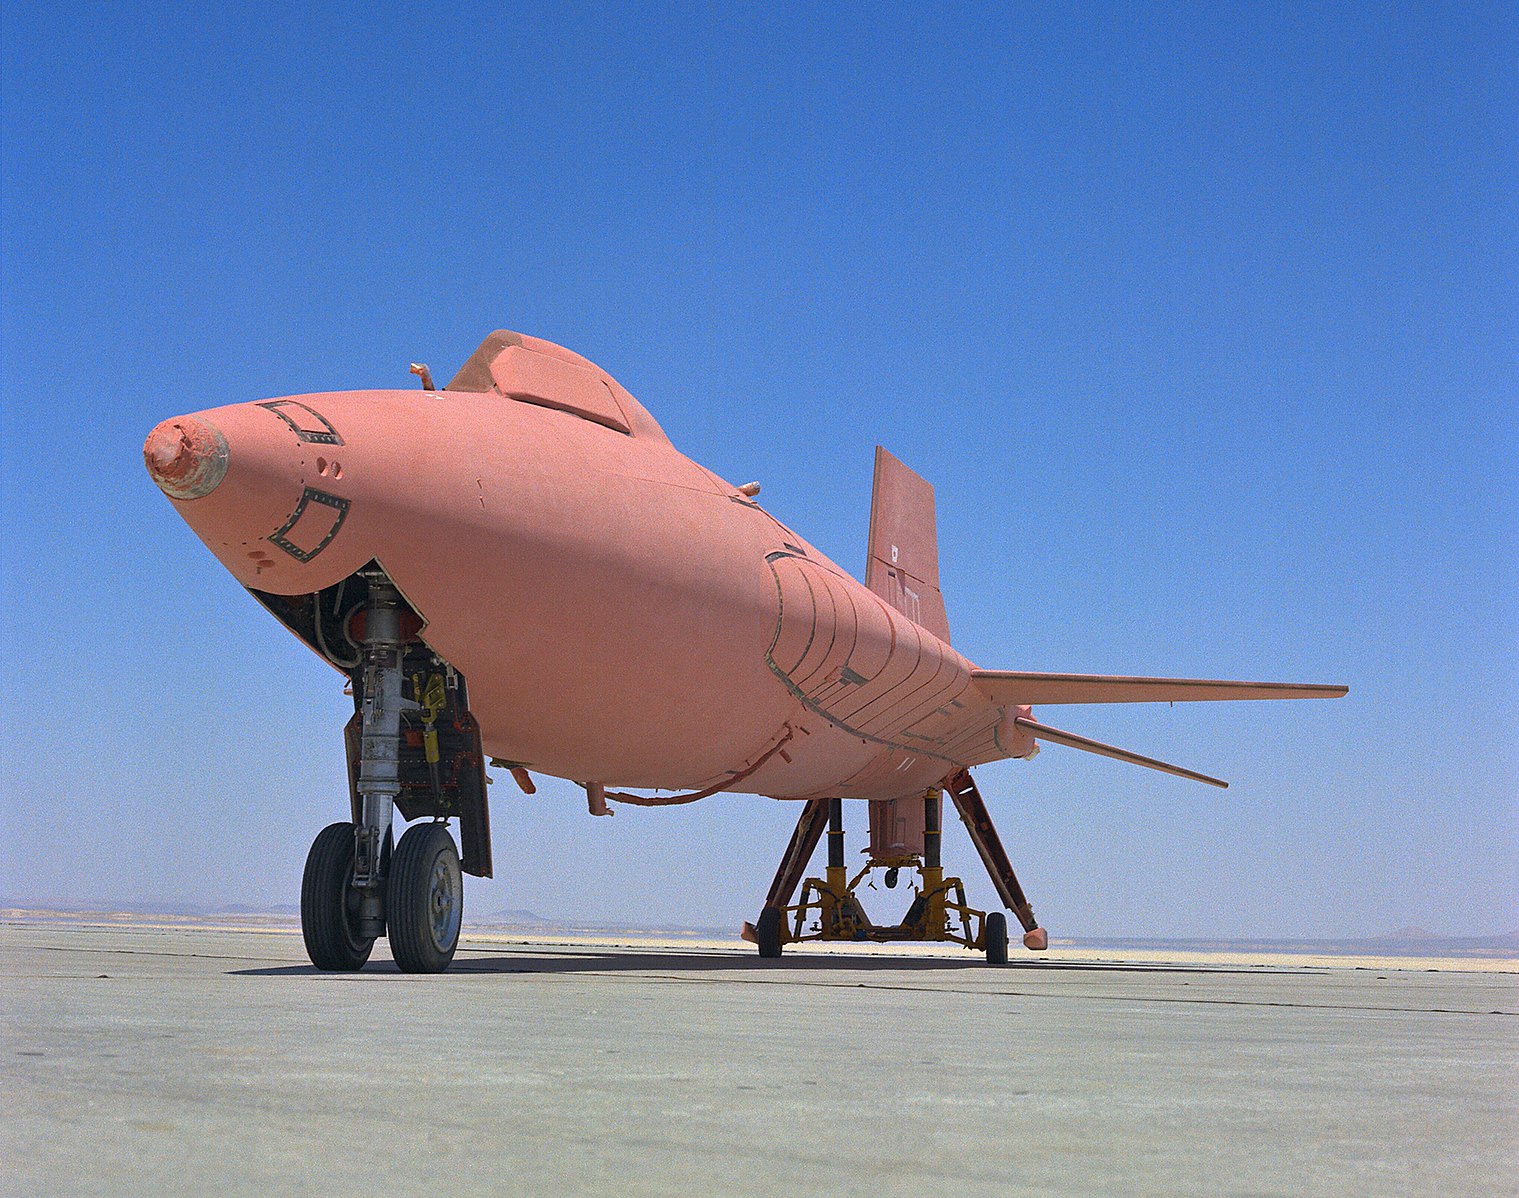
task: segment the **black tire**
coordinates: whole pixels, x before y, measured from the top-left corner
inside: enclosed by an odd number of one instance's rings
[[[984,935],[986,958],[989,964],[999,965],[1007,963],[1009,942],[1006,914],[999,911],[989,913],[986,918]]]
[[[780,958],[782,954],[782,913],[778,908],[766,906],[760,914],[755,927],[759,956],[768,959]]]
[[[388,878],[386,921],[392,955],[401,971],[412,973],[436,973],[444,971],[454,958],[462,923],[463,885],[457,849],[446,827],[438,822],[409,827],[394,850]]]
[[[312,844],[304,870],[301,897],[301,920],[303,937],[309,958],[321,970],[350,971],[360,969],[371,955],[374,939],[360,936],[356,930],[355,895],[350,885],[355,847],[353,823],[342,822],[329,825],[320,832]]]

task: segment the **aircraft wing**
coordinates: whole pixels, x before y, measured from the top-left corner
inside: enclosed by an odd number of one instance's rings
[[[1227,788],[1228,782],[1208,775],[1059,729],[1053,728],[1028,718],[1018,717],[1014,723],[1030,732],[1036,739],[1048,741],[1189,779],[1206,783],[1221,788]]]
[[[985,697],[1000,706],[1115,703],[1325,698],[1341,697],[1348,693],[1347,685],[1308,684],[1041,673],[973,669],[972,682]]]

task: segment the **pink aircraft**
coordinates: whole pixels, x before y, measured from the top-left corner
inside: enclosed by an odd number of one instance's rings
[[[301,904],[305,946],[320,969],[359,969],[383,934],[401,970],[439,972],[453,960],[462,918],[462,872],[491,876],[487,759],[533,793],[532,771],[574,780],[585,788],[591,814],[610,814],[608,802],[669,806],[727,790],[799,801],[801,815],[758,919],[743,930],[765,958],[807,939],[950,940],[1007,960],[1007,916],[969,907],[961,880],[944,876],[940,860],[942,794],[948,793],[1029,949],[1047,946],[968,769],[998,758],[1032,758],[1044,740],[1222,786],[1224,782],[1052,727],[1034,718],[1033,705],[1344,696],[1345,686],[1047,674],[980,669],[952,648],[938,574],[933,488],[887,452],[877,449],[865,584],[857,581],[757,503],[758,484],[734,486],[677,451],[648,412],[603,369],[551,342],[500,330],[490,334],[441,392],[421,365],[423,389],[321,393],[227,406],[161,422],[145,441],[147,470],[194,532],[264,607],[351,682],[356,712],[345,729],[351,816],[322,830],[307,856]],[[874,925],[855,896],[869,870],[913,870],[917,880],[900,924]],[[868,863],[852,877],[844,864],[842,799],[869,800]],[[826,875],[802,880],[824,830],[829,833]],[[393,809],[413,824],[393,845]],[[447,824],[458,819],[462,861]]]

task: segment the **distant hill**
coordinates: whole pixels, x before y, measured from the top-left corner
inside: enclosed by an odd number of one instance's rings
[[[547,926],[554,922],[525,909],[504,909],[489,914],[478,916],[468,916],[470,922],[513,927],[540,927]]]
[[[1519,930],[1503,934],[1487,936],[1445,936],[1417,926],[1408,926],[1372,939],[1356,942],[1384,948],[1392,946],[1429,953],[1444,949],[1449,955],[1464,955],[1468,953],[1511,953],[1519,950]]]

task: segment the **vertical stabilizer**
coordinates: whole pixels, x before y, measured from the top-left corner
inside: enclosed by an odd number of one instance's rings
[[[950,640],[945,606],[940,592],[934,492],[930,484],[879,445],[876,451],[867,566],[865,580],[868,588],[947,644]]]

